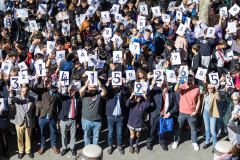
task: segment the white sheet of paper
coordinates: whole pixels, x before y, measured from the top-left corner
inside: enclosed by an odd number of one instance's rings
[[[12,19],[9,17],[4,17],[4,28],[6,29],[11,28],[12,23]]]
[[[178,35],[183,36],[184,36],[186,28],[186,25],[185,25],[181,23],[178,28],[176,32]]]
[[[113,4],[112,8],[111,9],[111,14],[116,14],[114,13],[118,14],[120,9],[120,5],[116,4]]]
[[[191,18],[187,17],[186,17],[184,25],[188,26],[186,27],[189,28],[191,23]]]
[[[1,69],[5,74],[9,75],[10,71],[11,71],[12,63],[8,62],[2,62]]]
[[[136,75],[135,70],[126,70],[126,80],[131,81],[137,80],[136,79]]]
[[[137,29],[139,30],[143,29],[146,25],[146,20],[144,19],[138,19],[137,24]]]
[[[170,1],[167,11],[174,11],[174,8],[176,4],[176,1]]]
[[[166,72],[167,82],[174,83],[176,83],[177,82],[176,75],[174,70],[166,70]]]
[[[97,66],[98,60],[97,55],[91,54],[89,54],[88,57],[88,65],[89,67],[96,66]]]
[[[122,72],[120,71],[113,71],[112,74],[112,85],[122,85]]]
[[[89,85],[97,85],[98,83],[98,75],[97,71],[87,71],[85,72],[88,76]]]
[[[178,52],[173,52],[171,55],[171,61],[172,65],[180,65],[181,64],[181,60],[180,53]]]
[[[106,61],[104,60],[99,60],[98,59],[96,68],[99,69],[97,68],[101,69],[104,68]]]
[[[233,22],[229,22],[227,28],[230,34],[231,33],[236,33],[237,31],[237,26],[235,21]]]
[[[143,91],[143,86],[142,82],[135,82],[134,85],[134,94],[139,95],[143,94],[144,90]]]
[[[61,30],[63,35],[66,36],[70,36],[70,24],[63,22],[62,25],[62,29]]]
[[[164,71],[162,69],[158,70],[155,69],[153,73],[154,77],[154,80],[157,81],[163,81],[164,77],[163,73]]]
[[[60,83],[64,86],[69,85],[69,79],[70,81],[69,75],[69,71],[60,71],[59,74],[59,79]]]
[[[160,7],[158,6],[150,8],[152,9],[152,12],[155,17],[160,17],[161,15]]]
[[[177,10],[176,13],[176,19],[182,21],[182,15],[183,15],[181,11]]]
[[[208,27],[207,31],[207,35],[205,36],[213,38],[215,37],[215,28],[213,27]]]
[[[78,27],[80,27],[85,19],[86,19],[86,14],[80,14],[80,16],[75,18],[76,23]]]
[[[136,42],[132,42],[134,43],[130,43],[129,48],[132,54],[135,55],[136,54],[140,54],[140,43]]]
[[[92,17],[95,13],[97,9],[98,8],[92,7],[94,6],[89,6],[88,9],[85,14],[89,17]]]
[[[41,61],[36,61],[35,63],[36,75],[41,76],[46,76],[46,66],[44,62],[40,60]]]
[[[226,53],[227,57],[233,57],[234,55],[233,51],[231,49],[228,53],[227,51],[227,55]]]
[[[147,4],[141,4],[139,7],[140,10],[140,14],[144,15],[148,15],[148,8]]]
[[[237,15],[239,13],[240,9],[240,8],[236,3],[229,9],[229,13],[233,16]]]
[[[18,66],[21,72],[22,71],[29,69],[28,68],[25,62],[24,61],[20,63],[18,63]]]
[[[57,61],[61,61],[65,59],[65,50],[59,50],[61,51],[56,51],[56,59]]]
[[[162,14],[162,18],[163,22],[168,23],[170,22],[170,15],[168,14]]]
[[[52,53],[52,52],[55,47],[55,41],[47,41],[47,51],[46,52],[48,55]]]
[[[104,27],[103,32],[102,34],[104,38],[111,38],[112,36],[112,29],[110,28],[105,28]]]
[[[197,74],[196,72],[195,78],[200,80],[203,81],[204,81],[205,78],[207,73],[207,69],[204,69],[200,67],[198,67]]]
[[[35,32],[39,30],[38,26],[36,22],[36,20],[29,20],[29,26],[30,32]]]
[[[22,71],[20,72],[19,73],[19,81],[18,79],[19,83],[20,84],[28,84],[29,83],[29,79],[28,72],[26,71]]]
[[[119,48],[123,42],[123,41],[120,36],[119,36],[115,34],[114,35],[111,40],[114,44],[114,42],[118,44],[117,45]]]
[[[17,17],[22,18],[27,18],[28,16],[28,10],[26,9],[16,9],[16,13]]]
[[[113,51],[113,63],[121,63],[123,54],[122,51]]]
[[[47,13],[47,4],[39,4],[38,9],[39,13],[43,15]]]
[[[78,53],[79,62],[81,63],[88,62],[88,55],[86,50],[84,49],[80,49],[76,52]]]
[[[220,16],[223,17],[228,17],[228,14],[227,7],[221,7],[219,11]]]
[[[4,109],[5,104],[4,103],[4,98],[0,98],[0,112],[1,114]]]
[[[226,86],[231,88],[235,88],[233,81],[233,79],[228,73],[226,76]]]
[[[215,86],[218,86],[219,84],[219,77],[218,73],[209,73],[208,76],[209,74],[209,79],[211,84]]]
[[[102,22],[105,23],[112,21],[111,20],[109,11],[102,11],[101,14]]]
[[[15,77],[11,76],[10,79],[10,85],[13,89],[14,90],[19,90],[20,89],[19,78],[18,76],[13,76]]]
[[[179,72],[179,76],[180,80],[186,81],[188,79],[189,69],[188,71],[188,66],[186,65],[182,65],[184,66],[180,66]]]

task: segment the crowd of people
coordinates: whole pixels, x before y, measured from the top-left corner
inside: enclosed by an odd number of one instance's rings
[[[139,153],[139,146],[140,138],[146,140],[147,149],[152,151],[156,137],[163,150],[167,152],[169,142],[167,137],[170,133],[174,133],[174,141],[171,149],[177,149],[182,136],[182,129],[190,127],[192,145],[195,152],[200,149],[198,142],[199,133],[203,134],[205,138],[203,149],[212,148],[212,153],[219,137],[228,136],[228,140],[234,145],[233,149],[221,159],[239,157],[240,143],[240,32],[240,2],[236,0],[213,0],[209,2],[209,17],[207,22],[199,17],[200,7],[200,0],[179,0],[173,1],[161,0],[14,0],[0,0],[0,62],[1,66],[0,79],[0,144],[3,156],[8,156],[8,140],[6,133],[16,131],[18,154],[18,158],[22,159],[26,153],[30,158],[34,157],[32,133],[39,136],[40,146],[38,152],[41,156],[46,150],[47,127],[49,128],[51,147],[54,153],[64,155],[70,150],[73,156],[77,156],[76,135],[78,128],[83,130],[84,145],[93,144],[99,144],[101,129],[106,118],[108,132],[107,141],[109,146],[107,150],[108,154],[112,154],[115,148],[123,155],[125,151],[124,142],[129,143],[129,153]],[[60,130],[61,148],[57,144],[58,130]],[[129,134],[124,134],[124,128],[128,128]],[[70,134],[70,143],[68,139],[68,130]],[[115,132],[117,137],[114,143],[114,136]],[[37,127],[37,133],[32,132]],[[148,135],[143,137],[143,131]]]

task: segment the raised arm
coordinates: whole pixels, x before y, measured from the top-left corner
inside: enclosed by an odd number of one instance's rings
[[[89,81],[86,81],[84,86],[80,88],[82,89],[79,90],[80,96],[81,97],[83,97],[85,93],[85,92],[87,89],[87,87],[89,83]]]

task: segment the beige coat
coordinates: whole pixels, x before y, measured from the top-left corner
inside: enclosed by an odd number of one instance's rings
[[[210,107],[209,113],[211,117],[214,117],[219,118],[220,117],[218,108],[217,103],[217,98],[216,100],[217,96],[216,94],[218,93],[214,93],[212,97],[211,96],[210,104],[209,108]],[[204,103],[205,105],[204,101],[207,95],[208,94],[205,94],[203,99],[201,113],[203,113],[204,109]]]

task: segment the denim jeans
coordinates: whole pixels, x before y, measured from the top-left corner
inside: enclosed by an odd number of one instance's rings
[[[48,123],[50,130],[50,135],[51,145],[52,147],[56,147],[57,131],[56,125],[56,121],[53,119],[47,119],[44,117],[45,118],[41,118],[39,117],[38,121],[40,129],[40,134],[41,138],[40,136],[41,142],[41,147],[45,148],[46,146],[46,139],[45,135],[46,137],[45,129]]]
[[[65,149],[67,149],[68,144],[67,137],[67,132],[69,127],[70,129],[70,149],[73,149],[71,150],[75,149],[76,135],[76,120],[72,119],[67,119],[69,120],[63,121],[61,119],[60,123],[61,129],[62,147]]]
[[[178,125],[179,125],[177,130],[176,133],[175,141],[180,142],[180,138],[182,129],[185,122],[187,120],[189,125],[191,129],[191,139],[194,144],[197,140],[197,126],[196,128],[197,124],[197,120],[196,116],[192,116],[189,114],[181,113],[180,111],[178,118]]]
[[[85,146],[91,143],[91,133],[93,134],[93,138],[92,143],[94,144],[98,144],[99,140],[99,136],[101,128],[102,122],[101,124],[101,120],[95,121],[90,121],[86,119],[82,118],[82,128],[84,132],[84,144]]]
[[[117,146],[122,146],[122,138],[123,126],[123,122],[124,118],[123,116],[117,117],[111,116],[107,116],[108,128],[108,145],[111,146],[113,145],[114,131],[114,126],[116,126],[117,138]]]
[[[203,117],[205,129],[205,135],[206,137],[205,144],[209,144],[210,142],[211,134],[212,136],[213,146],[215,146],[217,142],[217,138],[216,125],[217,118],[213,117],[210,116],[208,111],[204,111],[203,113]]]

